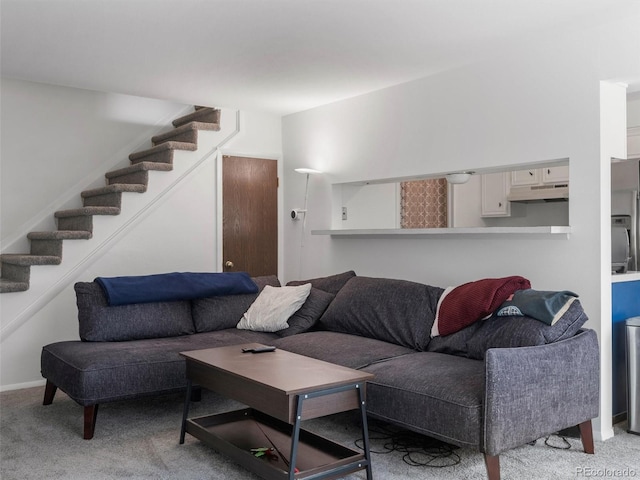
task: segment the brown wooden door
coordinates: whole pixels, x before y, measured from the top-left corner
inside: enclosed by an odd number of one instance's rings
[[[276,160],[230,156],[224,155],[222,164],[223,212],[223,271],[246,271],[252,276],[277,275],[278,260],[277,255],[277,192],[278,184]]]

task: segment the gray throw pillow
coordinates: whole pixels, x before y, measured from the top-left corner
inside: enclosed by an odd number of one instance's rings
[[[339,292],[342,287],[352,278],[356,276],[355,271],[348,271],[342,273],[329,276],[316,278],[307,280],[301,280],[291,281],[287,283],[287,286],[295,286],[310,283],[313,287],[335,295]]]
[[[325,311],[335,296],[335,295],[316,288],[312,287],[309,295],[302,307],[289,318],[287,323],[290,327],[276,332],[279,337],[285,337],[305,332],[311,329],[316,323]]]

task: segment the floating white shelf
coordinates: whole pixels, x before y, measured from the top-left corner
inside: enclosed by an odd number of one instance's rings
[[[535,227],[485,227],[441,228],[413,229],[346,229],[312,230],[311,235],[325,235],[345,237],[417,237],[460,236],[482,235],[480,236],[507,235],[564,235],[568,237],[571,232],[571,226],[539,226]]]

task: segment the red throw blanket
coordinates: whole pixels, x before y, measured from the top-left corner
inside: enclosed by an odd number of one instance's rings
[[[432,330],[431,336],[446,335],[456,332],[473,323],[490,315],[516,291],[531,288],[530,281],[520,275],[501,278],[490,278],[467,283],[456,287],[446,289],[439,301],[435,320]]]

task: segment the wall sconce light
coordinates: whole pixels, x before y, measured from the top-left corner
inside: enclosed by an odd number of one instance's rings
[[[463,184],[468,182],[471,177],[475,172],[471,171],[466,171],[462,172],[458,172],[446,174],[445,177],[449,184]]]

